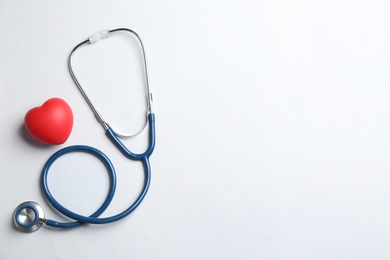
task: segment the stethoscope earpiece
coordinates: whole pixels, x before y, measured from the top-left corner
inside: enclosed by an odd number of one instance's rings
[[[31,201],[27,201],[17,206],[13,214],[13,221],[16,227],[19,231],[26,232],[34,232],[42,226],[45,221],[45,213],[43,209],[37,202]]]

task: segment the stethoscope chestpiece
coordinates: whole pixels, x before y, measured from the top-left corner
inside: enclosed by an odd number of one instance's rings
[[[15,210],[13,214],[13,221],[16,227],[19,231],[26,232],[33,232],[40,228],[45,221],[45,213],[43,209],[37,202],[31,201],[26,201],[18,206]]]

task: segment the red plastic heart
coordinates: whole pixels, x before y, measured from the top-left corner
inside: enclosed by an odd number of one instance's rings
[[[73,114],[71,109],[69,105],[63,100],[59,98],[51,98],[45,102],[42,106],[34,108],[28,111],[25,117],[25,125],[27,130],[32,137],[41,142],[47,144],[51,144],[56,145],[64,143],[68,138],[72,130],[73,124]]]

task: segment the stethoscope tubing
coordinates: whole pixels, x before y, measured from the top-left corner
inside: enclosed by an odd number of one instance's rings
[[[131,152],[119,139],[111,128],[106,129],[106,134],[108,137],[113,143],[127,158],[135,160],[143,160],[144,158],[148,159],[153,152],[154,151],[155,143],[155,117],[154,113],[150,113],[149,115],[148,113],[149,129],[149,145],[147,149],[144,153],[140,154],[136,154]]]
[[[115,170],[111,162],[107,156],[96,148],[80,145],[72,146],[61,149],[50,157],[43,169],[41,177],[41,181],[42,191],[47,200],[53,207],[64,215],[76,221],[72,222],[63,223],[52,220],[45,220],[46,225],[58,228],[71,228],[79,226],[85,223],[94,224],[108,224],[119,220],[127,216],[135,210],[141,203],[148,191],[151,179],[151,170],[149,158],[154,149],[155,143],[155,118],[153,113],[148,115],[149,123],[149,145],[146,151],[141,154],[136,154],[129,151],[110,129],[107,129],[106,134],[124,155],[130,159],[142,162],[144,170],[144,182],[142,190],[137,198],[129,208],[118,214],[110,217],[100,218],[99,217],[108,207],[114,195],[116,186],[116,179]],[[82,152],[86,152],[96,156],[102,161],[107,169],[110,179],[110,186],[108,194],[104,202],[98,210],[89,216],[84,216],[76,213],[62,206],[54,197],[51,193],[48,185],[47,178],[50,168],[54,161],[64,154],[77,151]]]

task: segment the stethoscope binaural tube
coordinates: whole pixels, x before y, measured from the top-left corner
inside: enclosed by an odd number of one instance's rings
[[[81,42],[74,47],[69,56],[68,61],[68,68],[71,76],[74,82],[87,103],[95,115],[95,116],[104,129],[106,130],[110,129],[117,137],[123,138],[127,138],[135,136],[142,132],[146,126],[148,121],[145,117],[145,123],[142,129],[135,133],[131,134],[121,134],[113,129],[104,119],[100,113],[96,108],[87,93],[83,88],[77,78],[74,72],[72,67],[72,63],[73,57],[75,53],[80,47],[85,46],[91,44],[95,44],[101,40],[108,38],[113,34],[120,32],[124,32],[128,33],[132,35],[138,40],[141,50],[143,62],[145,82],[146,97],[147,109],[146,115],[153,114],[152,102],[153,104],[153,98],[149,82],[149,74],[147,64],[146,53],[145,48],[143,42],[138,34],[134,31],[130,29],[126,28],[116,28],[118,29],[106,30],[102,30],[96,33],[91,36],[86,40]]]

